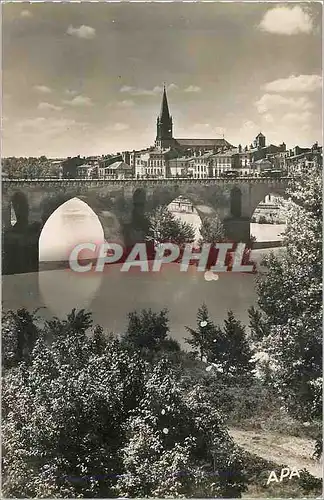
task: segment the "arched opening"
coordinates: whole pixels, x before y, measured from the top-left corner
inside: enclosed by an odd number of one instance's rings
[[[202,225],[202,221],[200,216],[197,210],[193,204],[189,199],[184,197],[185,196],[180,195],[167,205],[168,210],[176,217],[182,222],[189,224],[194,228],[195,234],[195,238],[194,242],[196,245],[201,238],[200,230]]]
[[[94,243],[98,245],[104,242],[104,232],[98,216],[94,212],[85,202],[75,197],[60,205],[49,217],[43,227],[39,241],[39,262],[64,262],[68,261],[71,250],[78,244],[83,243]],[[85,259],[94,257],[93,252],[84,250],[81,257]]]
[[[146,193],[144,189],[143,188],[139,188],[135,190],[133,194],[133,203],[134,207],[145,207],[146,201]]]
[[[287,208],[288,201],[283,197],[275,193],[269,193],[262,199],[253,212],[250,222],[250,230],[251,238],[257,242],[261,243],[271,242],[272,245],[277,241],[280,245],[283,237],[282,234],[286,230]]]
[[[242,203],[241,198],[242,200],[242,194],[240,189],[236,187],[231,190],[230,199],[230,206],[231,216],[235,218],[240,218],[241,216],[242,208]]]

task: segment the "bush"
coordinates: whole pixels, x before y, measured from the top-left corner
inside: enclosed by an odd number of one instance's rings
[[[91,319],[88,313],[73,311],[64,322],[54,318],[39,329],[39,335],[27,363],[23,360],[5,372],[2,395],[4,460],[3,471],[3,494],[7,497],[109,498],[123,496],[133,497],[144,496],[196,496],[198,491],[210,496],[239,497],[246,488],[246,479],[242,471],[241,453],[225,429],[222,417],[203,386],[188,384],[168,360],[161,359],[152,366],[112,336],[107,338],[100,327],[89,333]],[[168,347],[174,349],[177,345],[169,342]],[[162,328],[162,339],[166,331]]]
[[[263,215],[262,214],[259,218],[259,219],[258,223],[261,224],[267,224],[268,222],[265,216]]]

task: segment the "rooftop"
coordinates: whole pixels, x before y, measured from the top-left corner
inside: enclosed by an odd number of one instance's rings
[[[111,169],[115,170],[119,169],[128,170],[132,170],[132,167],[124,162],[122,161],[117,161],[106,167],[103,168],[106,169]]]
[[[199,147],[218,146],[216,147],[225,146],[231,146],[225,139],[221,138],[218,138],[214,139],[175,139],[178,144],[182,146],[186,146],[191,147],[189,146]]]
[[[228,157],[233,156],[233,155],[238,153],[238,148],[233,148],[233,149],[222,151],[224,152],[220,152],[212,155],[214,156],[212,157],[222,157],[224,156]]]

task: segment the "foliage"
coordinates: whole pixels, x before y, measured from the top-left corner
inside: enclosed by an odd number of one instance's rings
[[[211,217],[205,217],[202,222],[200,229],[201,238],[199,241],[200,246],[204,243],[210,243],[214,245],[217,243],[224,241],[225,235],[224,230],[224,226],[216,214]]]
[[[247,380],[252,378],[255,363],[252,358],[253,353],[246,335],[244,326],[234,316],[233,312],[229,311],[226,319],[224,323],[224,328],[217,326],[210,320],[207,308],[204,303],[198,310],[197,317],[197,330],[187,327],[186,328],[192,337],[185,341],[193,347],[196,354],[199,353],[200,359],[206,358],[206,361],[213,364],[217,371],[223,374],[224,380]]]
[[[252,305],[248,310],[250,334],[251,338],[255,343],[259,343],[269,332],[269,325],[265,320],[261,311]]]
[[[24,360],[5,372],[3,386],[3,494],[7,497],[40,497],[83,498],[127,496],[178,496],[185,493],[189,496],[196,496],[199,490],[214,496],[238,497],[245,488],[245,479],[241,472],[242,464],[240,454],[225,429],[220,415],[206,392],[199,386],[187,387],[169,362],[162,359],[153,366],[146,363],[136,352],[132,352],[111,336],[106,337],[98,326],[90,333],[91,319],[89,313],[72,311],[66,320],[52,319],[41,328],[27,365]],[[157,338],[164,338],[163,329]]]
[[[29,362],[30,356],[33,348],[38,337],[38,329],[34,322],[36,318],[35,313],[30,313],[24,308],[17,310],[17,312],[9,311],[3,314],[2,321],[2,359],[4,370],[15,366],[22,361]]]
[[[291,414],[300,419],[320,419],[322,414],[322,385],[321,381],[322,371],[322,174],[319,167],[313,167],[301,176],[294,179],[289,191],[292,201],[288,209],[287,225],[283,243],[287,250],[276,257],[272,252],[264,261],[267,271],[258,278],[257,286],[259,307],[261,308],[265,324],[264,337],[260,344],[260,349],[266,351],[271,359],[278,395],[283,397]]]
[[[263,215],[262,214],[259,218],[259,219],[258,223],[261,224],[265,224],[270,223],[266,220],[268,219]]]
[[[185,338],[186,343],[192,347],[195,354],[199,354],[200,360],[204,357],[208,355],[212,344],[220,332],[215,326],[209,317],[209,313],[206,305],[204,303],[198,310],[196,319],[197,323],[197,330],[186,326],[186,330],[190,333],[191,337],[189,338]]]
[[[229,311],[224,322],[223,336],[220,348],[217,342],[215,343],[211,352],[211,357],[216,363],[220,361],[223,372],[226,376],[231,375],[234,379],[244,378],[248,378],[254,368],[254,363],[252,359],[253,353],[246,336],[245,328],[240,321],[236,319],[232,311]]]
[[[132,347],[148,357],[160,350],[167,350],[178,349],[178,344],[168,337],[169,331],[169,325],[168,312],[165,308],[158,313],[153,312],[151,309],[145,310],[144,308],[141,312],[134,311],[128,314],[129,321],[126,332],[122,337],[122,341],[124,344]]]
[[[197,386],[185,392],[175,376],[170,363],[162,360],[154,369],[146,384],[145,396],[139,405],[137,414],[127,422],[128,442],[122,453],[126,474],[118,483],[122,496],[129,492],[131,496],[146,496],[150,494],[157,497],[186,495],[194,496],[197,490],[209,491],[209,496],[224,496],[237,497],[245,488],[245,481],[240,471],[241,466],[240,455],[228,435],[224,433],[222,421],[214,405],[212,405],[202,387]]]
[[[58,177],[59,167],[51,162],[52,161],[48,159],[44,156],[37,158],[32,157],[26,158],[22,157],[18,158],[15,157],[5,158],[2,161],[2,166],[3,172],[7,173],[10,178],[33,178],[54,177]]]
[[[195,238],[195,232],[194,227],[190,224],[182,221],[178,218],[165,206],[161,206],[156,209],[152,213],[147,215],[149,221],[147,234],[146,235],[146,241],[151,241],[155,244],[166,242],[171,242],[180,245],[193,242]]]

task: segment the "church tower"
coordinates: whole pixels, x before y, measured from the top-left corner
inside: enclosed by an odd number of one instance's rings
[[[170,147],[174,142],[173,138],[172,127],[173,127],[172,122],[172,117],[170,116],[167,98],[165,86],[164,84],[163,91],[162,101],[160,113],[157,119],[157,132],[155,144],[157,147],[166,148]]]
[[[265,147],[266,137],[260,132],[256,137],[254,141],[254,147],[258,149],[264,148]]]

